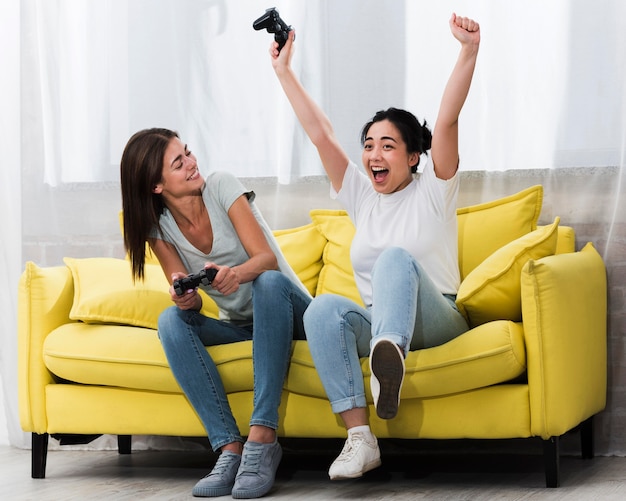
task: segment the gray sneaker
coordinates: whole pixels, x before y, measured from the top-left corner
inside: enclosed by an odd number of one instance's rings
[[[242,456],[227,450],[221,453],[216,462],[211,472],[197,483],[194,487],[192,492],[193,496],[200,497],[215,497],[227,495],[231,493],[235,480],[236,475],[241,462]]]
[[[282,457],[282,450],[280,445],[276,440],[272,443],[266,444],[254,442],[246,442],[243,451],[241,464],[238,471],[232,491],[232,497],[236,499],[242,499],[257,498],[265,495],[273,486],[276,472]]]

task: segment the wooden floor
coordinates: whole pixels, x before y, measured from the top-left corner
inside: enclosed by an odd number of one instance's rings
[[[539,454],[514,454],[477,451],[440,450],[436,447],[416,453],[414,447],[410,453],[396,444],[383,444],[383,466],[358,480],[331,482],[327,475],[327,467],[338,451],[335,444],[322,450],[302,450],[290,443],[283,444],[284,455],[275,486],[266,499],[329,500],[333,499],[370,500],[618,500],[626,500],[626,458],[602,457],[586,460],[571,456],[561,456],[561,487],[554,489],[544,488],[543,457]],[[130,455],[120,455],[115,451],[93,451],[55,450],[48,453],[46,479],[32,479],[30,475],[30,451],[0,445],[0,501],[23,500],[51,501],[70,500],[179,500],[192,499],[191,490],[195,482],[206,474],[215,460],[215,455],[206,451],[135,451]]]

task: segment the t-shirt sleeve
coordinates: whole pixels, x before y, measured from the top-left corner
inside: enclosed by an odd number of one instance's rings
[[[218,202],[224,209],[226,213],[235,201],[242,195],[246,195],[249,201],[253,201],[255,197],[254,192],[246,190],[240,180],[233,175],[227,172],[220,171],[214,173],[207,177],[207,184],[213,184],[210,188],[211,192],[215,194]]]
[[[336,193],[331,184],[331,198],[336,199],[343,205],[353,221],[358,219],[358,210],[364,197],[371,191],[371,183],[368,177],[362,172],[359,169],[354,162],[350,161],[346,169],[341,189]]]
[[[459,179],[458,170],[452,178],[445,180],[437,178],[432,161],[429,159],[423,171],[420,175],[427,194],[430,199],[430,205],[442,221],[446,221],[452,218],[456,218],[456,204],[459,188]]]

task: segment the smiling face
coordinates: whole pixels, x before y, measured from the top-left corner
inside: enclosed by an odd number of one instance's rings
[[[161,181],[154,187],[153,192],[162,195],[166,198],[178,198],[195,193],[202,188],[204,181],[198,169],[196,158],[187,147],[177,136],[170,140],[164,155]]]
[[[411,171],[411,166],[417,164],[419,153],[408,153],[406,145],[399,130],[388,120],[382,120],[372,124],[367,132],[363,143],[362,162],[375,190],[380,193],[390,194],[401,190],[410,184],[413,178]]]

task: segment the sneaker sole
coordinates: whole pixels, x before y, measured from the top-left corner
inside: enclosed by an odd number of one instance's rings
[[[371,368],[373,376],[378,380],[380,388],[380,392],[376,407],[377,416],[383,419],[392,419],[397,415],[399,403],[399,397],[402,384],[404,377],[404,362],[395,344],[390,341],[381,341],[375,345],[371,357]]]
[[[232,486],[231,487],[209,488],[200,488],[191,490],[194,497],[220,497],[225,496],[231,494]]]
[[[359,472],[352,474],[338,475],[330,476],[330,480],[354,479],[362,477],[364,473],[368,472],[380,466],[381,466],[382,462],[380,458],[373,461],[364,466],[364,468]]]

